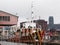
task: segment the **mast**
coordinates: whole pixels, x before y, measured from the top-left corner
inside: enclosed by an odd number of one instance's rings
[[[34,11],[33,13],[33,0],[31,3],[31,23],[33,23],[33,17],[34,19],[33,15]]]

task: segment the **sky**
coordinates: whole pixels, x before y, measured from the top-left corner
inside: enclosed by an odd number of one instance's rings
[[[59,18],[60,20],[60,0],[0,0],[0,10],[2,10],[6,12],[8,12],[15,15],[19,16],[18,22],[20,23],[20,22],[28,20],[32,20],[31,19],[32,16],[35,18],[33,19],[39,19],[40,16],[40,19],[43,19],[47,21],[48,21],[49,17],[49,16],[53,16],[54,18],[54,23],[57,23],[55,24],[60,23]],[[35,12],[33,14],[33,16],[32,14],[31,16],[31,11]],[[31,5],[33,5],[33,8],[31,8]]]

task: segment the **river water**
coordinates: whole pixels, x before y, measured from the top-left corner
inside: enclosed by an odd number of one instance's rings
[[[14,43],[12,42],[0,41],[0,44],[3,45],[28,45],[24,43]]]
[[[0,44],[3,45],[34,45],[34,44],[30,44],[22,43],[16,43],[12,42],[0,41]],[[60,44],[41,44],[44,45],[60,45]],[[36,44],[36,45],[40,45],[38,44]]]

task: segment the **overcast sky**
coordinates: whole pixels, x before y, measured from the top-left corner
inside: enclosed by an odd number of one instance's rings
[[[32,9],[34,13],[33,15],[35,20],[35,17],[37,19],[40,15],[40,18],[45,20],[48,21],[49,16],[54,16],[54,22],[56,23],[60,23],[59,18],[60,20],[60,0],[4,0],[0,0],[0,10],[1,10],[14,14],[18,13],[17,14],[19,17],[19,22],[26,20],[27,18],[31,19],[31,2],[33,4],[33,7]],[[33,3],[32,2],[33,1]]]

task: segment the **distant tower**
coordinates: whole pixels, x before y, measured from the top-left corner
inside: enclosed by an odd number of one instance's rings
[[[53,16],[49,16],[49,27],[50,29],[54,28],[54,20]]]
[[[49,19],[49,24],[54,24],[54,20],[53,16],[50,16]]]

